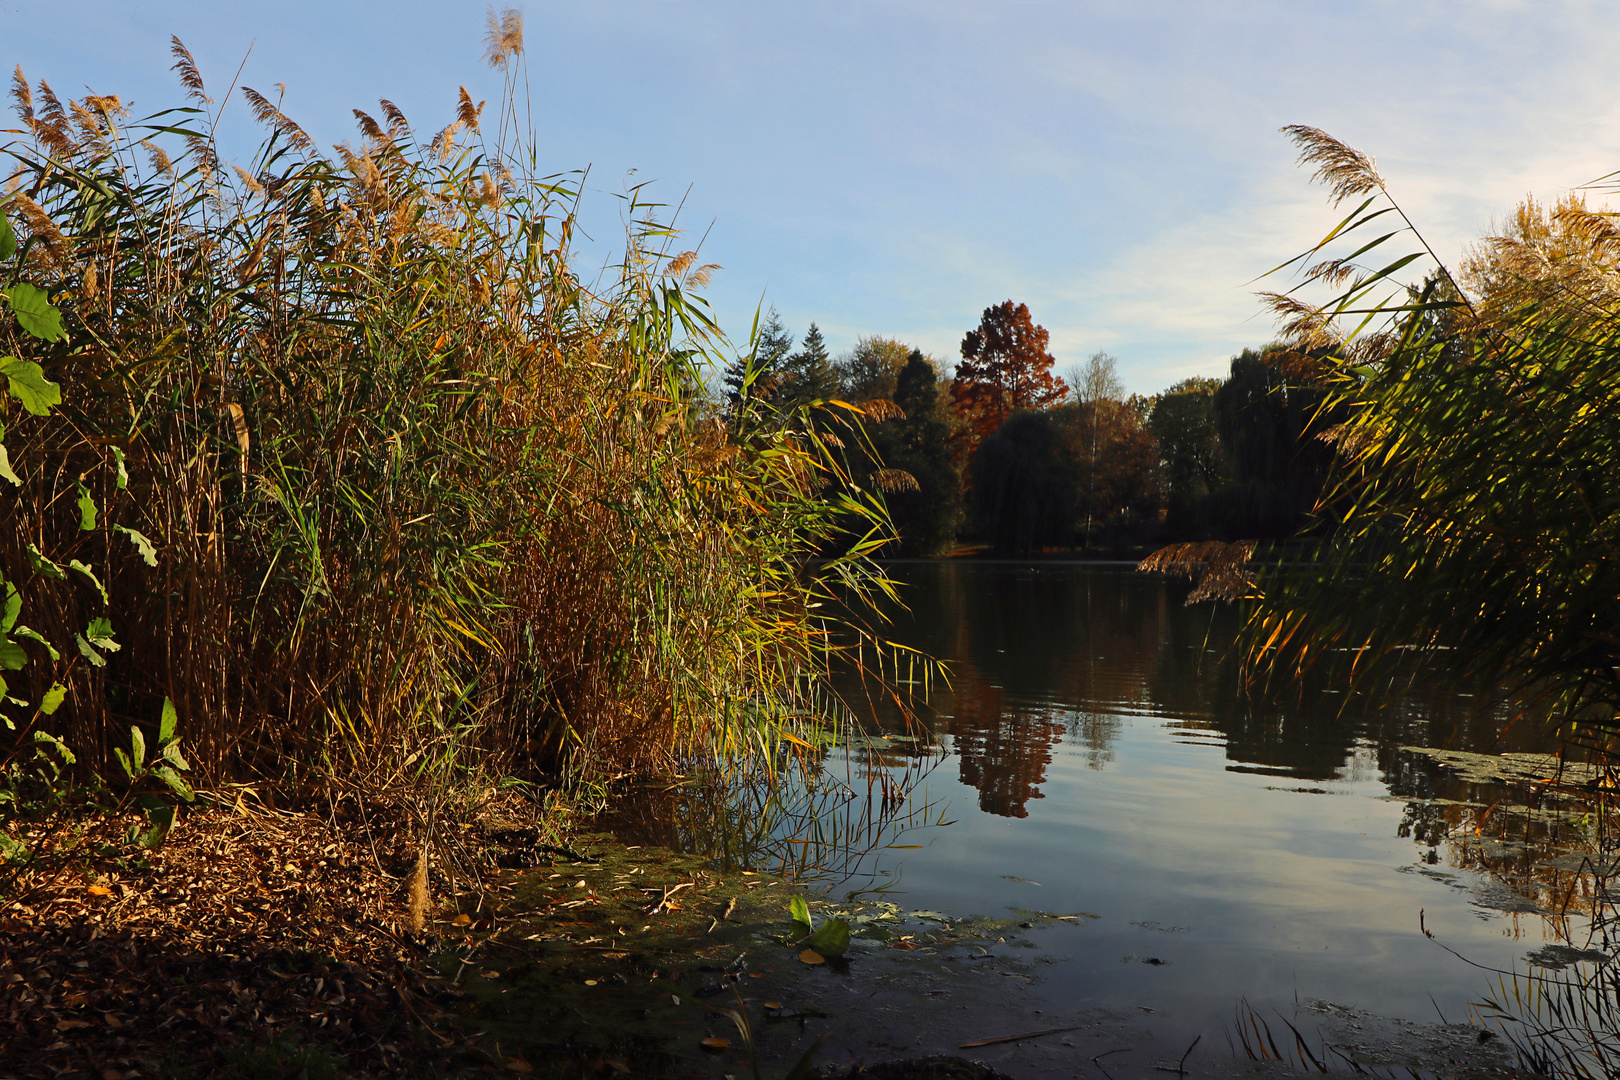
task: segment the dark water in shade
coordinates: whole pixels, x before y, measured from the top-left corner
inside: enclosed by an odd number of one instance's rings
[[[1338,695],[1307,690],[1277,706],[1248,702],[1220,661],[1235,628],[1231,611],[1182,605],[1186,587],[1124,567],[942,563],[896,564],[912,611],[897,617],[892,636],[951,662],[953,687],[933,696],[928,724],[947,755],[909,797],[955,822],[887,839],[921,849],[882,848],[863,862],[861,875],[829,885],[829,895],[880,885],[902,906],[995,916],[1013,907],[1100,917],[1028,931],[1030,938],[1051,960],[1028,992],[1058,1014],[1103,1007],[1141,1017],[1167,1044],[1200,1033],[1218,1039],[1240,1000],[1295,1016],[1307,1001],[1417,1022],[1461,1021],[1489,987],[1487,974],[1448,954],[1420,931],[1420,914],[1439,940],[1481,965],[1526,970],[1528,955],[1557,940],[1558,923],[1533,909],[1570,882],[1538,864],[1545,851],[1515,848],[1498,865],[1469,852],[1462,834],[1491,819],[1496,793],[1469,787],[1399,746],[1416,744],[1488,752],[1552,749],[1531,727],[1475,707],[1475,699],[1424,684],[1373,711]],[[1518,872],[1530,889],[1516,895],[1494,871]],[[894,727],[894,716],[867,716],[876,728]]]

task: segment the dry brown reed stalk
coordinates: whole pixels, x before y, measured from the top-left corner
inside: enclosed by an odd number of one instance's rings
[[[30,655],[31,693],[61,678],[69,698],[50,726],[104,772],[111,739],[173,699],[189,755],[204,785],[251,778],[289,795],[339,781],[350,792],[409,792],[413,832],[504,776],[549,786],[662,767],[695,754],[775,760],[780,730],[824,713],[813,689],[838,645],[823,609],[835,584],[842,599],[889,588],[864,559],[886,538],[880,505],[860,497],[810,424],[732,436],[708,414],[698,366],[725,343],[695,290],[713,269],[670,251],[671,231],[636,192],[619,280],[587,290],[569,262],[576,188],[567,177],[535,177],[479,140],[478,111],[465,92],[449,132],[418,146],[402,113],[384,102],[387,129],[358,110],[364,142],[327,159],[261,94],[244,95],[269,137],[230,179],[207,122],[139,121],[104,133],[112,152],[59,139],[55,105],[6,151],[20,166],[23,256],[56,246],[42,281],[54,288],[95,279],[95,288],[60,292],[70,337],[54,345],[5,340],[72,390],[52,418],[6,418],[10,443],[30,465],[21,491],[0,504],[0,567],[53,640],[70,640],[92,614],[110,617],[122,649],[97,667],[81,657]],[[68,514],[82,477],[114,530],[98,532],[92,553]],[[106,570],[109,603],[79,579],[33,569],[82,559]],[[872,534],[823,563],[826,540],[853,518]],[[195,63],[176,40],[176,67],[189,94],[206,101]],[[115,526],[134,527],[158,546],[154,566]]]

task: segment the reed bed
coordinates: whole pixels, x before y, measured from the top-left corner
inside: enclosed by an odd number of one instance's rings
[[[38,363],[65,398],[47,417],[4,402],[4,439],[20,481],[0,498],[0,573],[16,587],[30,638],[22,670],[7,672],[15,755],[40,731],[76,749],[81,769],[103,775],[132,726],[153,728],[167,697],[200,786],[250,785],[265,800],[351,791],[486,794],[504,778],[549,789],[588,786],[699,757],[770,762],[797,724],[820,722],[828,661],[842,649],[872,654],[877,638],[827,615],[890,588],[865,557],[890,538],[880,499],[855,490],[805,410],[797,422],[727,429],[708,402],[702,371],[731,348],[699,293],[711,274],[640,188],[627,193],[623,260],[591,280],[573,265],[580,175],[543,175],[518,115],[521,26],[494,25],[490,59],[513,75],[493,125],[464,89],[449,125],[425,136],[386,100],[376,118],[356,109],[360,139],[328,156],[267,96],[245,87],[226,97],[250,109],[268,134],[248,159],[229,165],[214,128],[221,111],[181,42],[173,44],[185,105],[136,121],[115,96],[66,101],[17,72],[12,92],[22,127],[3,149],[12,167],[1,208],[17,228],[18,250],[0,271],[43,287],[63,314],[66,336],[50,343],[1,327],[3,351]],[[96,648],[83,635],[92,618],[111,624]],[[54,713],[37,706],[58,683],[67,695]],[[82,528],[82,499],[95,504],[94,528]]]

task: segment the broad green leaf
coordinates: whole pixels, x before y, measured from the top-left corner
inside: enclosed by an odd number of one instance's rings
[[[49,301],[45,292],[28,283],[18,282],[10,287],[9,298],[12,310],[23,330],[34,337],[49,341],[56,341],[64,336],[60,313]]]
[[[89,566],[74,558],[69,564],[68,568],[81,574],[93,584],[100,594],[104,603],[109,602],[109,596],[106,589],[99,580]]]
[[[187,781],[173,769],[164,763],[154,767],[153,774],[164,782],[175,794],[189,802],[194,800],[195,793]]]
[[[790,902],[790,911],[795,922],[802,923],[808,932],[812,924],[810,914],[807,903],[802,895],[794,895]]]
[[[21,599],[20,594],[13,583],[5,581],[5,595],[3,606],[0,610],[0,633],[10,633],[15,624],[21,609]]]
[[[137,549],[143,560],[149,566],[154,567],[158,565],[157,553],[155,547],[148,538],[141,533],[131,528],[120,525],[114,525],[112,530],[126,536]]]
[[[118,652],[121,647],[113,638],[113,629],[109,619],[101,616],[90,620],[85,633],[86,638],[94,645],[109,652]]]
[[[848,949],[850,936],[848,923],[841,919],[829,919],[822,924],[811,937],[807,946],[825,957],[840,957]]]
[[[59,384],[46,380],[42,367],[31,361],[26,361],[10,356],[0,357],[0,372],[8,381],[10,393],[33,415],[42,416],[48,415],[51,407],[61,404],[61,392]]]
[[[9,670],[20,670],[27,664],[27,655],[20,645],[8,638],[0,638],[0,669]]]
[[[78,497],[77,502],[80,518],[80,531],[93,531],[96,526],[98,509],[94,500],[82,483],[78,487]]]
[[[178,741],[171,741],[162,746],[162,758],[177,770],[188,771],[189,765],[180,752]]]
[[[70,765],[76,763],[76,757],[68,746],[59,738],[44,731],[35,731],[33,737],[35,744],[46,744],[52,746],[64,763]]]
[[[95,667],[103,667],[107,664],[105,658],[98,652],[80,634],[75,634],[74,639],[80,653]]]
[[[57,710],[65,699],[66,693],[66,687],[59,682],[53,684],[43,697],[39,706],[40,712],[46,715],[51,715]]]
[[[144,735],[138,726],[132,725],[131,732],[132,759],[137,769],[141,769],[145,767],[147,760],[147,753]]]
[[[128,477],[125,454],[121,448],[115,445],[111,447],[115,458],[116,470],[116,487],[120,490],[127,489]]]
[[[65,579],[66,575],[64,569],[43,555],[33,544],[29,544],[27,552],[30,563],[35,572],[57,580]]]
[[[166,696],[162,707],[161,714],[159,736],[159,744],[166,747],[174,741],[176,735],[177,721],[177,712],[171,699]]]
[[[15,254],[16,248],[15,234],[4,214],[0,212],[0,260],[9,259]]]
[[[136,776],[136,771],[131,762],[127,754],[120,748],[115,747],[114,752],[117,760],[128,778],[132,779]]]
[[[38,632],[26,626],[18,625],[11,632],[15,637],[34,641],[44,646],[48,651],[53,662],[60,661],[60,654],[51,642]]]
[[[14,472],[9,460],[9,456],[5,446],[0,443],[0,476],[14,484],[20,486],[22,482],[19,476]]]
[[[175,818],[175,810],[154,795],[143,795],[139,801],[153,827],[140,841],[141,845],[155,851],[159,848],[174,824]]]

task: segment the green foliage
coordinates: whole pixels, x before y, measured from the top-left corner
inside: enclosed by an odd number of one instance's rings
[[[974,518],[979,535],[990,542],[997,554],[1023,555],[1051,546],[1067,546],[1072,543],[1080,479],[1078,465],[1052,414],[1041,412],[1016,413],[980,444],[971,464]]]
[[[1195,378],[1175,384],[1155,399],[1148,423],[1157,443],[1167,514],[1172,523],[1187,520],[1198,502],[1225,482],[1229,468],[1220,439],[1213,398],[1220,385],[1219,379]]]
[[[70,786],[66,781],[66,770],[76,764],[77,758],[62,741],[45,732],[36,730],[26,739],[18,742],[0,765],[0,863],[9,868],[21,867],[33,859],[35,853],[27,837],[17,829],[19,821],[37,821],[60,812],[70,796]],[[9,869],[0,878],[1,885],[15,872]]]
[[[1203,514],[1227,537],[1277,538],[1293,534],[1303,523],[1321,495],[1333,455],[1332,448],[1317,436],[1342,418],[1342,406],[1328,401],[1326,388],[1316,379],[1287,370],[1291,353],[1274,349],[1262,354],[1248,349],[1231,361],[1230,374],[1212,398],[1222,449],[1233,471],[1233,487],[1217,491]]]
[[[147,818],[148,829],[131,824],[126,837],[129,842],[151,850],[158,850],[176,820],[173,806],[151,789],[156,781],[171,795],[191,803],[196,797],[190,783],[179,774],[191,768],[179,750],[177,712],[172,702],[165,698],[161,715],[155,752],[149,755],[144,733],[138,726],[131,726],[129,753],[115,746],[114,753],[131,793]]]
[[[10,566],[12,580],[0,579],[5,587],[4,611],[0,621],[0,670],[22,671],[30,666],[29,653],[20,642],[28,641],[45,648],[50,665],[37,665],[32,681],[40,695],[34,706],[32,719],[20,727],[2,706],[28,709],[29,701],[15,696],[6,681],[0,678],[0,718],[15,737],[5,760],[38,763],[43,759],[71,764],[77,761],[56,736],[32,729],[33,724],[56,713],[66,699],[67,689],[60,680],[62,655],[50,638],[19,622],[24,600],[18,582],[27,580],[20,566]],[[60,311],[47,300],[45,291],[18,279],[21,265],[12,267],[4,294],[21,333],[20,344],[32,339],[54,343],[64,338]],[[21,405],[27,417],[48,417],[62,402],[60,385],[47,379],[41,366],[33,361],[8,356],[0,357],[0,374],[4,374],[11,399]],[[86,639],[106,650],[118,649],[105,618],[91,619],[84,635],[73,635],[84,656],[99,665],[101,657]],[[79,532],[96,532],[97,507],[81,480],[76,487]],[[4,213],[0,213],[0,259],[13,259],[18,252],[14,231]],[[60,568],[29,543],[26,554],[34,572],[65,577]],[[19,488],[25,484],[11,463],[7,448],[0,444],[0,475]],[[92,584],[105,605],[108,593],[88,566],[76,558],[68,564]],[[25,775],[37,778],[40,774],[30,766],[19,765]],[[52,800],[59,794],[48,783],[45,795]],[[47,746],[59,751],[55,760],[48,757]],[[0,423],[0,439],[5,438],[6,428]]]
[[[858,340],[855,347],[837,365],[843,397],[852,402],[859,403],[880,399],[893,400],[897,391],[898,376],[907,363],[912,350],[896,339],[865,335]]]
[[[916,482],[916,488],[901,487],[887,494],[887,502],[901,545],[901,554],[911,557],[939,555],[955,541],[962,518],[961,480],[950,444],[948,407],[939,394],[935,365],[914,349],[896,378],[895,403],[904,415],[872,428],[872,441],[886,466],[909,474]]]
[[[24,282],[15,282],[9,288],[6,295],[13,314],[24,332],[47,341],[60,340],[64,335],[60,312],[50,303],[44,291]]]
[[[47,380],[38,364],[8,356],[0,358],[0,373],[6,377],[10,393],[30,413],[36,416],[47,416],[51,408],[61,403],[60,386]],[[21,481],[8,476],[15,484]]]

